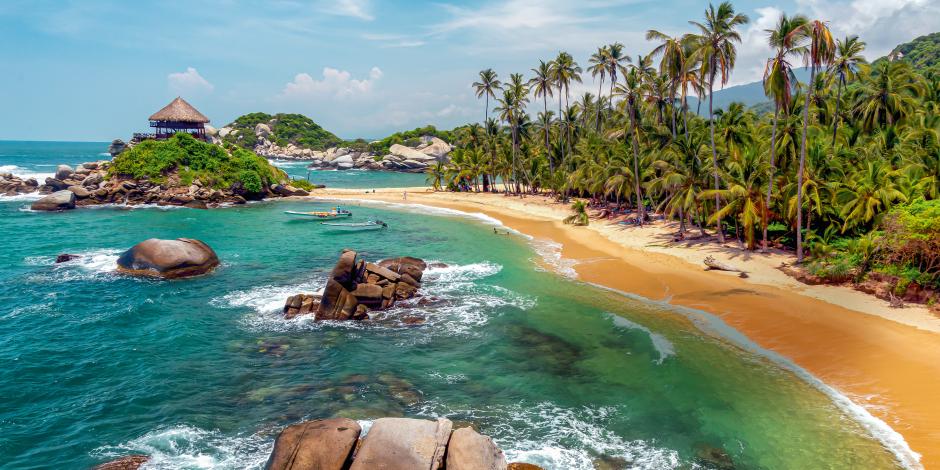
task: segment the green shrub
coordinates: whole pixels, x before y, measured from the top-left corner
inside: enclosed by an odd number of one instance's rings
[[[315,189],[313,184],[306,180],[300,179],[293,179],[289,182],[294,187],[308,191]]]
[[[227,148],[198,140],[185,133],[180,133],[164,141],[147,140],[141,143],[115,157],[109,170],[109,176],[120,175],[138,179],[147,179],[158,184],[166,184],[168,175],[177,170],[181,185],[187,186],[197,179],[205,186],[220,189],[227,189],[237,182],[241,182],[245,188],[253,192],[260,192],[264,185],[286,180],[286,175],[263,158],[248,150],[230,144]]]

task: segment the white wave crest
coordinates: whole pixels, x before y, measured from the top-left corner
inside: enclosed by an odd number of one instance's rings
[[[675,356],[675,348],[672,342],[667,339],[662,335],[654,332],[645,326],[634,322],[624,317],[609,312],[608,315],[616,326],[629,329],[638,330],[646,333],[649,337],[654,348],[660,357],[654,362],[661,364],[666,358]]]
[[[51,270],[33,274],[28,279],[33,282],[60,282],[80,280],[103,279],[109,278],[111,274],[116,273],[117,259],[124,250],[107,248],[71,253],[78,256],[75,259],[61,263],[55,264],[56,256],[33,256],[24,258],[24,264],[32,266],[49,266]]]
[[[611,419],[622,414],[622,410],[611,407],[595,407],[565,408],[549,402],[488,407],[483,409],[453,407],[430,401],[423,406],[419,414],[431,417],[449,417],[472,421],[481,425],[481,431],[492,437],[503,450],[508,462],[523,462],[538,465],[547,470],[593,470],[595,460],[603,457],[623,460],[630,463],[630,469],[666,469],[679,467],[679,455],[673,450],[656,447],[642,440],[626,441],[608,429]]]
[[[273,444],[272,440],[259,434],[239,436],[228,436],[216,431],[210,431],[185,425],[155,430],[120,445],[103,447],[95,450],[92,455],[112,459],[131,454],[143,454],[151,457],[144,468],[157,470],[194,469],[248,469],[261,468],[267,460]]]
[[[564,276],[573,279],[577,279],[578,275],[574,268],[577,264],[577,260],[564,258],[562,256],[562,245],[554,241],[546,239],[531,239],[530,244],[534,250],[552,270]]]
[[[0,173],[10,173],[22,179],[35,178],[41,185],[47,177],[50,178],[54,176],[54,172],[39,172],[15,165],[0,165]]]

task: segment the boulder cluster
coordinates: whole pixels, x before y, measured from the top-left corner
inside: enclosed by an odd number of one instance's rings
[[[399,301],[415,297],[421,285],[421,280],[427,265],[423,260],[411,257],[402,257],[383,260],[376,264],[357,259],[357,253],[352,250],[344,250],[333,269],[321,295],[305,294],[298,294],[288,298],[283,309],[286,319],[302,315],[314,314],[316,320],[368,320],[370,311],[387,309]]]
[[[346,147],[333,147],[323,151],[290,144],[285,147],[280,146],[271,140],[272,130],[268,124],[260,123],[255,126],[256,142],[254,152],[267,158],[310,161],[310,167],[320,169],[354,169],[381,170],[422,173],[428,167],[439,161],[446,161],[453,148],[450,144],[436,137],[424,136],[420,138],[420,143],[414,147],[397,144],[391,146],[387,154],[378,154]],[[224,137],[237,130],[227,127],[223,127],[217,131],[219,137]]]
[[[445,418],[430,420],[399,418],[380,418],[374,422],[365,437],[360,439],[361,428],[357,422],[345,417],[304,422],[287,427],[277,438],[274,449],[265,466],[265,470],[292,470],[309,469],[332,470],[360,470],[375,469],[398,470],[426,469],[431,470],[504,470],[521,467],[507,463],[503,453],[490,437],[480,434],[470,427],[453,430],[453,423]]]
[[[286,427],[276,438],[273,450],[264,466],[265,470],[417,470],[543,470],[536,465],[525,463],[507,463],[503,452],[490,437],[479,433],[471,427],[454,428],[454,424],[446,418],[431,420],[387,417],[375,420],[364,436],[361,426],[355,421],[347,418],[335,418],[306,421]],[[147,456],[131,455],[97,466],[92,470],[136,470],[149,460]]]
[[[217,189],[205,186],[197,179],[187,186],[182,184],[177,173],[168,175],[166,181],[160,184],[144,179],[131,179],[118,176],[108,177],[108,168],[112,162],[104,160],[80,164],[74,169],[67,165],[59,165],[54,176],[46,179],[41,185],[33,178],[24,180],[8,173],[0,174],[0,192],[7,195],[37,193],[45,196],[32,204],[31,210],[56,211],[72,209],[78,206],[109,204],[137,205],[141,204],[172,205],[199,208],[217,207],[222,204],[245,204],[249,198],[254,199],[270,197],[307,196],[308,192],[286,184],[273,184],[261,194],[249,194],[237,188]]]

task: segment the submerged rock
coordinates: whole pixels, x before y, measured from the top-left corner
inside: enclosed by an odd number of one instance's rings
[[[81,255],[70,254],[64,253],[65,254],[60,254],[56,256],[55,262],[56,264],[68,262],[81,257]]]
[[[146,455],[130,455],[95,466],[90,470],[136,470],[151,459]]]
[[[509,463],[506,470],[545,470],[541,467],[533,464],[527,463],[518,462],[514,463]]]
[[[283,430],[275,441],[274,449],[265,466],[265,470],[341,470],[346,468],[354,450],[361,431],[360,425],[351,419],[341,418],[328,419],[304,422],[290,426]]]
[[[152,238],[140,243],[123,253],[117,261],[119,272],[136,275],[165,278],[178,278],[195,276],[207,273],[219,265],[219,260],[214,251],[202,241],[182,238],[174,240],[164,240]]]
[[[58,211],[74,209],[76,197],[72,191],[64,190],[59,190],[34,202],[31,206],[31,209],[37,211]]]

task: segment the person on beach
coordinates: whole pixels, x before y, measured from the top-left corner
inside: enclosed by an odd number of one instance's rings
[[[405,190],[403,193],[403,200],[407,200],[407,193]]]

